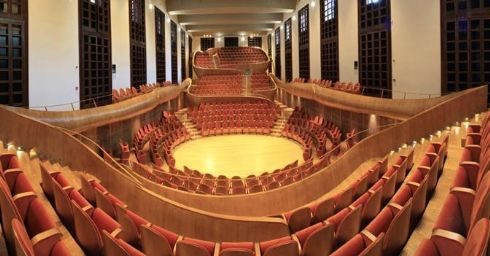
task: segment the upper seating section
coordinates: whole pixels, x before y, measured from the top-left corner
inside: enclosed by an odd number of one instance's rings
[[[219,66],[232,66],[242,64],[267,62],[268,58],[266,54],[260,49],[253,47],[225,47],[219,49],[217,53],[219,58]]]
[[[219,48],[210,49],[205,52],[196,52],[194,56],[194,66],[202,68],[233,68],[243,64],[254,64],[267,62],[269,60],[267,55],[259,48],[251,47],[225,47]]]
[[[152,91],[157,88],[171,85],[172,83],[169,81],[165,81],[167,82],[162,83],[144,84],[139,86],[139,90],[135,87],[134,87],[115,89],[112,90],[112,98],[114,103],[122,101],[143,94],[148,93]]]
[[[257,91],[270,89],[272,88],[271,85],[270,78],[267,74],[263,73],[255,73],[250,76],[250,85],[252,92]]]
[[[306,82],[311,83],[315,84],[324,88],[328,88],[355,94],[361,94],[362,90],[362,86],[358,83],[346,82],[342,82],[338,81],[334,83],[334,82],[330,80],[310,79],[307,81],[303,78],[296,78],[292,81],[295,83],[304,83]]]

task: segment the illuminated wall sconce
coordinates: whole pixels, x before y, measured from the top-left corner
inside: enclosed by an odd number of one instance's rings
[[[313,9],[316,5],[316,2],[314,1],[313,0],[310,4],[310,5]]]

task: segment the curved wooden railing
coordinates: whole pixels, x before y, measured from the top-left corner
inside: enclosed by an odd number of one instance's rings
[[[178,202],[174,202],[146,188],[126,174],[121,172],[108,163],[86,145],[64,131],[53,126],[14,112],[1,105],[0,110],[0,139],[5,142],[9,142],[28,151],[34,148],[38,155],[53,161],[58,162],[62,165],[67,165],[74,170],[86,171],[100,179],[105,187],[127,204],[134,211],[151,222],[185,236],[214,241],[260,241],[284,236],[289,234],[288,226],[282,219],[265,217],[238,217],[212,213],[190,207]]]
[[[418,140],[476,113],[486,111],[486,104],[487,86],[483,86],[456,93],[449,97],[444,97],[444,101],[394,126],[372,135],[359,142],[334,162],[322,170],[308,177],[302,181],[273,190],[259,193],[245,195],[219,196],[193,194],[165,187],[147,180],[142,180],[144,186],[169,199],[178,202],[206,211],[232,215],[263,216],[269,216],[284,212],[299,207],[322,197],[346,178],[360,165],[369,159],[382,157],[392,150],[398,148],[404,144],[411,144],[414,140]]]
[[[192,83],[192,79],[186,79],[183,83],[178,86],[169,86],[156,89],[149,93],[144,94],[116,103],[100,107],[73,111],[42,111],[11,107],[5,107],[18,113],[49,123],[53,125],[80,132],[102,126],[112,123],[124,120],[146,113],[157,106],[168,101],[179,98],[188,86]]]
[[[285,103],[291,103],[291,96],[298,97],[305,99],[311,100],[323,105],[352,112],[367,114],[373,114],[400,120],[405,120],[425,110],[454,97],[452,94],[440,97],[420,99],[389,99],[365,96],[361,95],[348,93],[328,88],[325,88],[312,83],[285,83],[273,75],[271,75],[273,79],[276,83],[278,88],[278,98]]]

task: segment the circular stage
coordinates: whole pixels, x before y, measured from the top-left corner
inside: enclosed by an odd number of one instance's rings
[[[301,163],[303,162],[302,152],[303,152],[301,145],[292,140],[281,137],[262,135],[223,135],[219,136],[211,136],[189,141],[177,146],[172,153],[176,161],[176,168],[183,169],[184,165],[192,169],[198,170],[202,173],[209,173],[215,175],[237,176],[246,177],[252,174],[259,175],[264,172],[282,168],[291,163],[297,160]]]

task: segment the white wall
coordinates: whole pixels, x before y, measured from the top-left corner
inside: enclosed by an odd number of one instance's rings
[[[116,66],[116,72],[113,76],[113,89],[130,87],[130,42],[129,35],[130,31],[129,26],[129,1],[111,0],[111,26],[112,48],[112,64]]]
[[[416,0],[411,1],[397,0],[391,0],[391,8],[393,25],[392,32],[393,78],[393,91],[412,92],[407,94],[406,98],[416,98],[425,97],[427,93],[441,95],[441,52],[440,3],[436,1]],[[358,70],[354,69],[354,62],[358,60],[358,47],[359,43],[358,34],[358,0],[338,0],[339,36],[339,61],[340,81],[358,82],[359,78]],[[312,78],[321,78],[320,13],[320,2],[315,0],[315,7],[310,7],[310,73]],[[292,22],[293,78],[298,77],[298,41],[297,20]],[[281,29],[281,77],[285,79],[285,54],[284,49],[285,29]],[[293,13],[284,15],[283,22],[293,15],[297,16],[297,11],[312,1],[302,0],[297,5],[296,9]],[[405,93],[394,93],[394,98],[404,97]],[[275,50],[273,46],[273,56],[275,56]],[[284,28],[284,22],[280,25]]]
[[[358,5],[357,7],[358,0],[342,0],[338,1],[338,5],[339,41],[339,77],[340,81],[358,82],[359,78],[358,70],[354,70],[354,61],[358,61]]]
[[[150,4],[151,0],[146,0],[145,18],[146,26],[146,50],[147,72],[147,83],[152,83],[156,82],[156,49],[155,20],[155,6],[158,6],[157,3],[152,3]]]
[[[78,1],[41,0],[43,1],[30,1],[28,6],[29,10],[28,29],[29,72],[28,76],[29,82],[29,106],[33,107],[74,102],[79,102],[79,71],[78,67],[79,63],[78,6]],[[71,110],[71,105],[67,105],[54,108],[49,108],[49,110]],[[77,103],[75,107],[79,107]]]
[[[440,5],[440,1],[414,0],[409,1],[403,0],[391,0],[392,22],[392,30],[393,86],[394,91],[410,92],[415,94],[406,94],[407,98],[416,98],[427,97],[418,93],[440,95],[441,91],[441,44]],[[394,98],[403,98],[405,93],[394,93]]]

